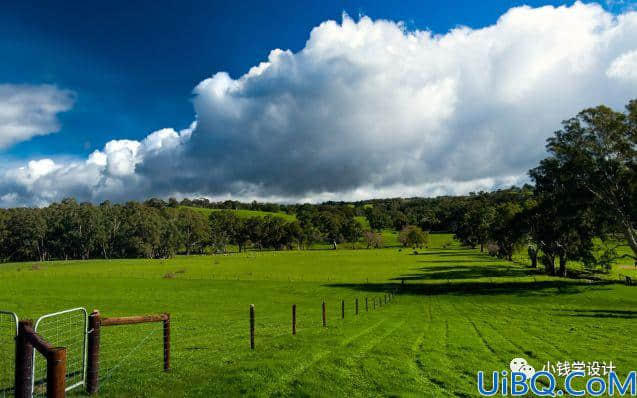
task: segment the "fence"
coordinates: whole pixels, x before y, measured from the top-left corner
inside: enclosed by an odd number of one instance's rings
[[[263,316],[254,305],[250,305],[246,323],[234,320],[216,322],[212,325],[193,319],[191,324],[180,319],[176,325],[169,314],[120,317],[103,317],[97,309],[88,315],[82,307],[40,317],[33,328],[31,320],[19,322],[14,313],[0,312],[0,329],[10,329],[9,337],[4,339],[5,351],[20,353],[12,360],[5,360],[6,356],[0,357],[0,369],[8,369],[5,365],[15,363],[12,375],[9,370],[3,378],[6,390],[0,398],[9,397],[16,385],[16,397],[25,398],[42,395],[59,398],[68,391],[83,385],[89,394],[94,394],[108,386],[107,394],[130,393],[126,391],[142,372],[147,380],[153,368],[165,372],[171,370],[171,344],[176,346],[175,355],[180,367],[205,366],[210,357],[206,350],[214,349],[219,358],[237,359],[247,353],[286,335],[296,336],[310,330],[328,329],[334,323],[348,322],[391,302],[395,292],[365,297],[364,309],[358,297],[340,301],[329,307],[325,300],[317,302],[316,308],[292,304],[287,315],[280,313]],[[138,325],[131,327],[115,327],[124,325]],[[17,339],[15,327],[19,324]]]
[[[34,329],[35,333],[56,347],[66,347],[66,370],[65,391],[69,391],[84,385],[86,377],[86,350],[88,319],[87,311],[83,308],[75,308],[44,315],[36,321]],[[32,372],[32,390],[34,396],[44,395],[46,391],[46,365],[41,357],[36,357],[34,352]]]
[[[15,341],[18,331],[18,318],[15,313],[6,311],[0,311],[0,398],[5,398],[13,395],[15,352]]]
[[[170,314],[138,316],[123,317],[101,318],[99,310],[94,310],[90,317],[90,327],[88,345],[88,380],[86,389],[89,394],[94,394],[98,392],[99,388],[100,350],[101,345],[102,327],[127,325],[131,325],[162,322],[163,340],[163,371],[170,371]]]
[[[16,349],[15,364],[15,386],[14,390],[16,398],[31,398],[36,393],[33,389],[33,374],[34,356],[36,351],[46,358],[46,396],[49,398],[59,398],[64,397],[66,386],[66,348],[53,346],[36,333],[33,328],[33,324],[31,320],[24,320],[18,322],[18,333],[15,340]]]

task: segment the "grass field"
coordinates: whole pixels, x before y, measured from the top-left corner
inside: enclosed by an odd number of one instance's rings
[[[281,212],[271,212],[251,210],[247,210],[241,209],[237,210],[231,209],[233,210],[229,210],[241,218],[260,217],[270,216],[283,218],[287,221],[291,221],[296,220],[296,216],[293,214],[289,214]],[[201,213],[207,216],[213,212],[224,211],[228,211],[224,209],[216,209],[186,206],[182,206],[182,207],[191,209]]]
[[[454,245],[444,250],[440,246],[452,238],[448,235],[432,235],[430,247],[416,255],[410,250],[319,250],[280,252],[251,252],[233,255],[177,257],[170,260],[127,260],[6,264],[0,266],[0,309],[15,311],[22,319],[73,307],[97,308],[106,316],[170,312],[172,317],[172,371],[161,373],[161,325],[122,326],[102,329],[102,396],[202,396],[387,396],[476,397],[476,371],[506,370],[512,357],[524,357],[538,369],[548,361],[612,361],[620,375],[637,368],[632,329],[637,315],[637,289],[616,283],[544,277],[519,264],[496,260],[476,251]],[[0,384],[10,378],[11,349],[0,340]],[[248,336],[248,304],[256,304],[256,350],[250,351]],[[381,299],[386,292],[397,289],[398,293],[390,303],[372,310],[372,299]],[[298,334],[290,335],[290,309],[293,303],[298,307]],[[321,327],[321,301],[327,302],[328,328]],[[340,299],[346,301],[346,319],[340,320]],[[360,299],[361,314],[354,316],[354,298]],[[365,312],[364,299],[369,301],[370,311]]]

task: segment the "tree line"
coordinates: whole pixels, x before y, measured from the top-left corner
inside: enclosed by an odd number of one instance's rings
[[[210,249],[216,252],[226,252],[229,245],[236,245],[240,251],[250,248],[261,249],[305,249],[318,242],[328,242],[335,247],[341,242],[357,242],[362,236],[363,230],[350,211],[306,209],[298,214],[298,220],[288,221],[281,217],[269,215],[262,217],[239,218],[235,213],[226,210],[214,211],[208,216],[201,212],[181,205],[173,206],[159,199],[152,199],[143,203],[133,202],[122,204],[113,204],[107,201],[96,206],[90,203],[79,203],[70,198],[43,208],[24,208],[0,209],[0,261],[51,260],[55,259],[128,258],[168,258],[178,253],[189,254],[203,253]]]

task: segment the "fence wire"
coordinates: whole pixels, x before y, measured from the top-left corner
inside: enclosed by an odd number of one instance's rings
[[[145,394],[144,385],[159,380],[163,375],[163,324],[159,322],[102,327],[100,335],[99,376],[99,391],[107,396],[115,396],[119,394]],[[171,318],[170,341],[171,368],[179,373],[213,365],[224,365],[239,361],[251,355],[248,312],[246,307],[244,320],[226,319],[211,323],[178,315]],[[43,316],[36,323],[36,332],[54,347],[67,347],[67,391],[85,384],[86,369],[86,345],[88,317],[84,309],[73,309]],[[326,317],[328,328],[324,329],[320,301],[313,307],[297,306],[296,333],[319,333],[330,328],[364,319],[366,312],[375,312],[390,304],[390,299],[385,305],[384,296],[368,296],[368,311],[365,306],[365,297],[359,299],[359,315],[355,313],[355,302],[351,297],[346,301],[345,318],[341,318],[341,300],[328,302]],[[13,397],[15,341],[17,318],[13,314],[0,312],[0,398]],[[255,336],[257,347],[266,347],[281,344],[283,336],[292,336],[292,314],[290,306],[289,310],[263,313],[257,308],[255,320]],[[36,354],[34,360],[33,397],[46,396],[46,361],[42,355]],[[377,303],[373,308],[372,302]]]
[[[106,396],[114,396],[138,392],[142,395],[148,393],[140,383],[152,384],[163,377],[163,330],[161,322],[140,324],[102,327],[100,337],[99,391]],[[188,374],[188,369],[199,369],[213,365],[224,365],[233,363],[255,354],[250,348],[250,338],[248,312],[246,307],[245,320],[225,320],[218,322],[208,323],[193,319],[187,319],[172,313],[171,324],[171,371]],[[345,320],[341,316],[340,301],[328,304],[327,323],[328,329],[323,328],[320,302],[311,308],[297,306],[296,334],[315,333],[348,323],[364,320],[366,313],[380,311],[391,304],[391,299],[385,305],[384,296],[369,296],[369,308],[366,312],[364,298],[359,300],[359,315],[355,314],[354,300],[347,301]],[[284,336],[292,336],[291,306],[288,311],[282,311],[275,314],[261,314],[257,308],[255,320],[255,336],[257,348],[280,345]],[[376,309],[372,309],[373,298],[377,303]],[[382,307],[377,304],[383,300]]]
[[[18,319],[15,313],[10,312],[0,311],[0,398],[4,398],[13,397],[15,357],[15,338],[17,334],[17,327]]]
[[[54,347],[65,347],[67,351],[67,363],[66,390],[68,391],[84,384],[85,376],[85,365],[87,318],[86,310],[79,308],[43,316],[36,322],[35,331],[39,335]],[[46,360],[41,354],[35,354],[33,374],[33,381],[34,385],[33,396],[46,396]]]

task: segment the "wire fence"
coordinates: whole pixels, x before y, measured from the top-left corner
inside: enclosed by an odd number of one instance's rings
[[[120,393],[130,393],[130,389],[134,387],[143,374],[144,383],[152,383],[162,376],[162,325],[149,323],[131,326],[103,328],[101,332],[100,371],[100,392],[110,396]],[[253,353],[250,347],[250,334],[248,309],[246,305],[245,320],[226,320],[219,322],[207,323],[173,314],[171,322],[171,361],[174,370],[197,369],[234,363]],[[321,308],[321,301],[311,308],[305,307],[297,307],[295,329],[297,334],[316,333],[353,322],[363,321],[366,313],[381,310],[391,303],[392,293],[385,296],[369,296],[367,308],[363,296],[359,301],[358,314],[356,311],[354,299],[348,300],[344,319],[341,312],[341,301],[332,301],[326,318],[327,328],[323,327]],[[285,340],[280,340],[286,336],[292,336],[292,311],[261,315],[257,306],[255,321],[255,336],[258,350],[262,347],[280,347]],[[372,302],[376,303],[374,308]]]
[[[15,351],[15,338],[17,334],[17,329],[18,319],[15,313],[10,312],[0,311],[0,398],[14,397],[13,389],[14,381]]]
[[[249,314],[247,305],[244,320],[240,320],[235,316],[212,322],[196,318],[191,314],[176,314],[170,321],[170,362],[174,364],[171,369],[181,372],[232,363],[252,354],[250,342],[256,339],[257,349],[277,347],[285,343],[284,336],[292,336],[293,330],[298,334],[318,335],[334,328],[364,319],[364,313],[380,310],[391,302],[393,293],[355,299],[350,297],[347,302],[339,300],[331,302],[326,315],[319,300],[316,305],[295,307],[294,318],[291,305],[288,311],[273,311],[271,306],[261,314],[257,305],[253,336],[251,332]],[[147,393],[142,385],[159,380],[165,369],[165,356],[163,340],[164,327],[159,323],[141,323],[129,326],[117,325],[101,328],[98,359],[99,375],[99,391],[107,395]],[[84,309],[79,308],[42,316],[35,324],[35,332],[54,347],[66,347],[67,351],[66,391],[86,384],[87,349],[88,315]],[[0,398],[13,396],[15,339],[17,319],[13,314],[0,312],[0,394]],[[34,397],[46,396],[46,361],[42,355],[35,354],[32,380]]]
[[[87,315],[86,310],[82,308],[76,308],[43,316],[35,323],[35,332],[48,342],[55,347],[65,347],[67,351],[67,359],[66,390],[68,391],[83,385],[85,380],[86,350]],[[33,396],[46,396],[46,359],[41,355],[34,355],[33,378]]]

